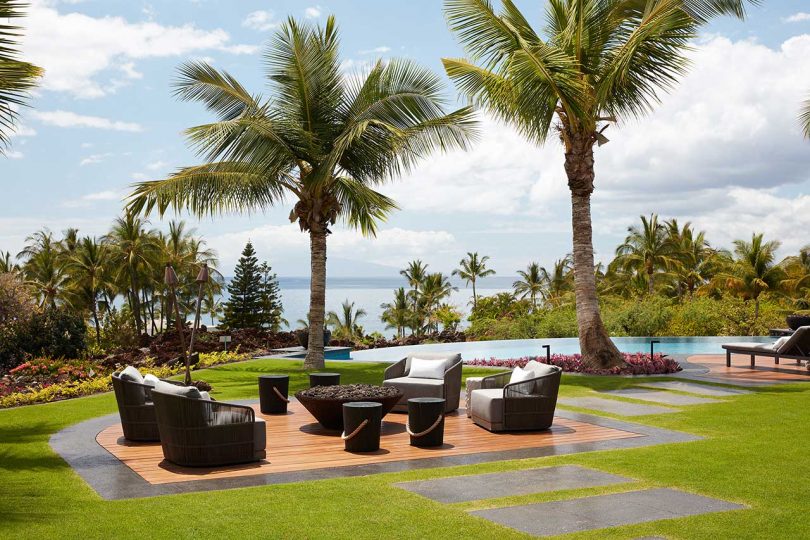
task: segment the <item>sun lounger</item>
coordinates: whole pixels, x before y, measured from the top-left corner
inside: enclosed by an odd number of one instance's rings
[[[796,330],[792,336],[778,340],[773,343],[732,343],[721,345],[726,351],[726,366],[731,367],[731,354],[744,354],[750,356],[750,364],[753,369],[755,365],[755,358],[758,356],[771,357],[775,359],[775,363],[779,364],[780,359],[793,359],[799,361],[810,362],[810,326],[803,326]]]

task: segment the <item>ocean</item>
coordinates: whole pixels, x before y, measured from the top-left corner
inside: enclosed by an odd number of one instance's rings
[[[379,305],[392,302],[395,289],[402,287],[408,288],[407,282],[401,277],[328,278],[326,292],[326,311],[334,311],[341,313],[341,303],[347,299],[355,303],[355,308],[364,309],[368,314],[358,321],[366,333],[379,332],[389,337],[395,334],[395,330],[386,330],[385,325],[380,319],[383,310]],[[305,320],[309,307],[309,277],[278,277],[284,311],[283,316],[290,324],[291,329],[297,328],[299,319]],[[459,289],[453,292],[446,302],[458,308],[466,317],[471,309],[472,289],[465,287],[464,282],[453,279],[451,283]],[[515,278],[494,276],[483,279],[477,286],[478,297],[511,290],[511,285]],[[222,301],[228,297],[226,291]],[[466,321],[462,321],[462,327],[466,326]]]

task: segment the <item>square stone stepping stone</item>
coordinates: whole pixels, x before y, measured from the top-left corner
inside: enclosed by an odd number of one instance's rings
[[[607,391],[603,393],[611,395],[624,397],[672,405],[688,405],[714,403],[720,402],[714,399],[676,394],[664,391],[648,390],[640,388],[629,388],[619,390]]]
[[[593,487],[632,482],[632,479],[578,466],[558,466],[526,470],[442,478],[428,480],[397,483],[396,486],[442,503],[454,503],[477,500],[581,488]]]
[[[743,506],[716,499],[696,495],[672,489],[649,489],[637,491],[526,505],[475,511],[472,514],[520,531],[537,536],[546,536],[641,523],[744,508]]]
[[[636,416],[679,412],[680,410],[664,407],[631,403],[595,397],[581,397],[577,398],[562,398],[558,399],[558,404],[573,406],[625,416]]]
[[[645,383],[641,386],[669,390],[674,390],[709,396],[713,396],[724,397],[745,394],[749,394],[750,391],[734,388],[710,386],[695,383],[676,381],[660,381],[656,382]]]

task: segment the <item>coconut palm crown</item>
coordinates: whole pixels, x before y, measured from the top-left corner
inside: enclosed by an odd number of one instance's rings
[[[291,199],[295,203],[289,219],[309,234],[311,255],[311,291],[309,317],[309,348],[305,362],[307,369],[322,367],[327,234],[339,219],[369,235],[374,235],[379,221],[396,208],[395,202],[373,188],[405,171],[433,151],[466,147],[475,134],[475,120],[470,107],[446,113],[441,78],[408,60],[378,61],[363,75],[348,76],[341,71],[338,32],[333,16],[320,28],[288,19],[269,42],[264,57],[271,97],[252,95],[232,76],[201,61],[182,65],[175,92],[181,100],[202,102],[218,119],[212,123],[188,129],[187,137],[206,162],[201,165],[183,168],[167,179],[137,183],[129,201],[130,210],[149,213],[154,207],[162,214],[170,207],[199,215],[263,210]]]
[[[464,95],[499,119],[510,124],[531,141],[543,144],[552,132],[560,137],[565,153],[565,169],[572,200],[573,244],[576,304],[581,352],[586,363],[603,368],[623,363],[621,355],[606,333],[599,309],[594,271],[590,198],[594,188],[594,145],[608,142],[604,132],[611,123],[645,114],[658,102],[660,91],[671,88],[687,70],[689,45],[703,23],[718,15],[744,16],[745,0],[547,0],[545,28],[538,33],[511,0],[501,0],[501,9],[497,12],[489,0],[445,0],[445,12],[450,27],[465,48],[468,59],[444,59],[445,71]]]

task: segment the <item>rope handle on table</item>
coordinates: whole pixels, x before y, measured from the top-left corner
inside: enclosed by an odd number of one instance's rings
[[[287,403],[291,402],[290,401],[287,397],[282,394],[274,385],[272,388],[275,393],[279,399]]]
[[[412,432],[409,422],[406,425],[406,430],[409,435],[413,437],[418,438],[422,437],[430,433],[439,426],[445,415],[440,414],[432,425],[424,431],[417,433]]]
[[[347,436],[344,431],[341,435],[341,439],[345,441],[351,440],[353,438],[369,423],[369,419],[364,419],[360,424],[352,433]]]

